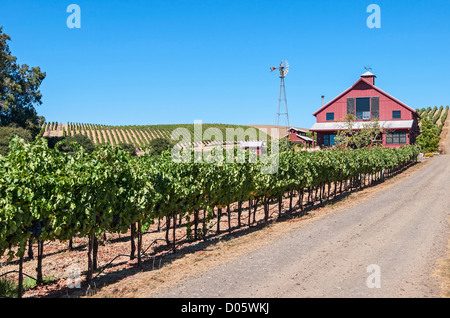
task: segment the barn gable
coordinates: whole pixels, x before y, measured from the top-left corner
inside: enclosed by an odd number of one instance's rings
[[[413,109],[377,87],[365,78],[361,77],[356,83],[312,114],[317,117],[317,122],[326,122],[332,120],[339,120],[345,117],[345,116],[354,105],[347,99],[356,98],[374,98],[373,101],[377,102],[380,108],[378,111],[379,119],[382,120],[387,120],[391,119],[391,113],[388,113],[389,110],[399,110],[403,114],[401,118],[403,120],[411,120],[415,117],[419,117],[419,114]],[[327,114],[333,114],[333,119],[331,119],[329,115],[327,119]]]

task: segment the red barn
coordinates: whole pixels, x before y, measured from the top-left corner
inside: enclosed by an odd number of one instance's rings
[[[375,80],[376,76],[370,72],[365,72],[355,84],[313,113],[317,120],[310,130],[317,133],[317,144],[321,147],[333,146],[335,143],[334,139],[338,131],[346,129],[344,117],[348,114],[354,115],[356,119],[353,128],[356,130],[361,129],[365,123],[377,119],[382,131],[379,141],[386,147],[399,147],[403,145],[415,143],[416,138],[420,132],[418,122],[419,114],[413,109],[375,86]]]
[[[308,132],[302,129],[292,127],[288,129],[288,134],[283,137],[290,139],[291,142],[295,144],[303,144],[304,147],[312,146],[313,140],[314,139],[309,138],[307,135]]]

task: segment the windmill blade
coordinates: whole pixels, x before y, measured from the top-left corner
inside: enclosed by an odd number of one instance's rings
[[[283,77],[288,73],[289,69],[289,65],[287,61],[288,60],[282,60],[279,65],[278,67],[270,67],[270,71],[272,72],[278,69],[281,77]]]
[[[283,77],[284,76],[288,73],[289,69],[289,65],[287,61],[288,60],[282,60],[281,65],[280,63],[280,68],[281,68],[283,68],[282,73]],[[280,73],[281,73],[281,69],[280,69]]]

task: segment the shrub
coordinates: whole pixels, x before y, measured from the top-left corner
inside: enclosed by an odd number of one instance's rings
[[[421,128],[422,130],[421,134],[417,137],[417,143],[423,152],[430,152],[437,151],[438,149],[440,139],[439,134],[439,129],[437,125],[433,124],[431,119],[426,115],[422,120],[422,124]]]
[[[118,146],[120,147],[131,154],[132,156],[136,156],[137,155],[135,147],[131,144],[125,143],[120,143]]]
[[[150,148],[150,153],[154,155],[160,155],[163,151],[168,150],[170,149],[171,145],[171,144],[167,139],[163,138],[155,138],[157,139],[152,139],[149,144]]]
[[[69,142],[74,142],[78,143],[81,147],[83,147],[86,152],[91,153],[95,150],[95,146],[91,139],[90,139],[86,136],[81,134],[77,134],[73,136],[69,136],[63,139],[68,141]],[[66,143],[58,145],[58,149],[63,152],[69,153],[73,153],[75,150],[69,143]]]

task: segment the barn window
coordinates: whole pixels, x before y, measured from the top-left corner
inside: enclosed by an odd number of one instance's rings
[[[392,118],[395,119],[401,119],[401,111],[393,111],[392,114]]]
[[[369,120],[370,118],[370,98],[368,97],[365,97],[361,98],[356,98],[356,119],[359,120]]]
[[[331,121],[334,120],[334,112],[330,113],[326,113],[326,119],[327,121]]]
[[[386,144],[406,144],[406,132],[394,132],[392,133],[386,134]]]

